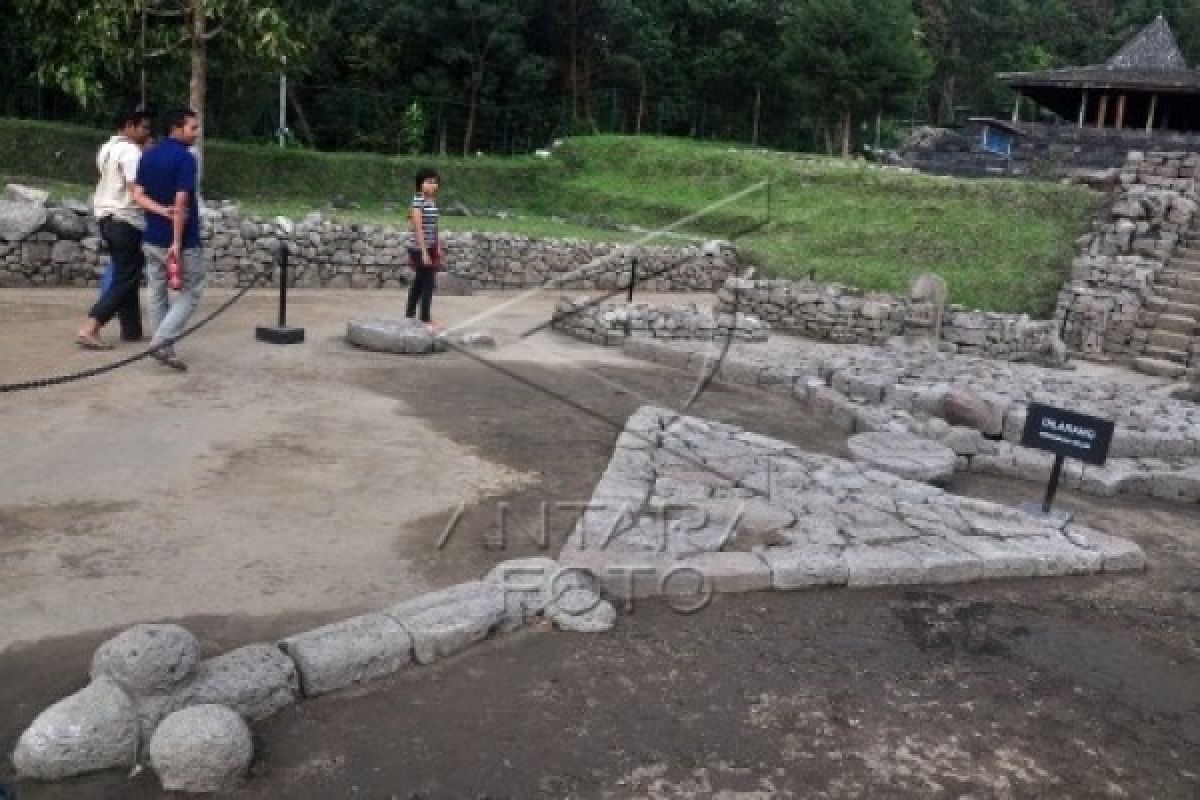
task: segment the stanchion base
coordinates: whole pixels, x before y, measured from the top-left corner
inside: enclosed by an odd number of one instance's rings
[[[1042,519],[1059,528],[1065,528],[1068,523],[1072,520],[1073,516],[1070,512],[1053,508],[1048,512],[1043,512],[1041,502],[1032,502],[1022,504],[1018,507],[1022,511]]]
[[[257,326],[256,331],[256,340],[274,344],[293,344],[303,342],[305,338],[305,329],[288,326]]]

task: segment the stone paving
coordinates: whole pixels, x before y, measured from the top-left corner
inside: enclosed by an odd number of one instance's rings
[[[1148,386],[1103,379],[1070,371],[932,351],[915,346],[855,347],[823,344],[776,334],[766,343],[737,343],[636,340],[625,343],[626,354],[697,372],[712,369],[719,358],[717,379],[787,394],[847,432],[896,431],[932,439],[956,451],[958,470],[1044,481],[1053,458],[1048,454],[1018,446],[1028,404],[1035,401],[1115,420],[1116,428],[1106,466],[1098,467],[1067,461],[1063,486],[1102,496],[1126,493],[1200,502],[1200,406],[1147,390]],[[961,400],[975,408],[975,419],[964,418]]]
[[[1135,544],[1080,525],[1057,523],[1001,505],[955,495],[860,464],[804,451],[796,446],[734,427],[647,406],[632,415],[590,503],[559,555],[561,564],[590,570],[608,591],[617,596],[698,595],[704,592],[958,582],[984,579],[1053,576],[1142,569],[1146,559]]]

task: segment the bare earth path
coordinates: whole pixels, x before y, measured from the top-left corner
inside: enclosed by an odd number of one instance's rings
[[[1146,575],[950,587],[936,595],[902,590],[727,596],[701,614],[683,617],[653,603],[639,604],[612,635],[591,638],[536,631],[505,639],[358,694],[311,700],[255,727],[261,756],[255,778],[237,796],[249,798],[814,797],[1195,797],[1200,782],[1200,512],[1193,506],[1080,498],[1061,495],[1082,520],[1138,541],[1152,563]],[[105,378],[51,390],[0,396],[0,745],[5,752],[39,709],[82,684],[92,648],[114,629],[145,619],[180,619],[213,651],[285,634],[481,573],[491,562],[536,550],[527,536],[542,502],[584,501],[607,462],[616,430],[460,354],[413,360],[352,351],[339,340],[349,316],[400,308],[399,292],[300,292],[292,320],[308,327],[309,343],[281,350],[254,343],[251,330],[274,313],[271,294],[255,294],[179,349],[193,367],[185,377],[142,363]],[[482,323],[498,337],[503,366],[620,422],[644,401],[676,406],[692,388],[684,374],[549,336],[508,349],[514,333],[549,312],[551,297]],[[0,382],[91,366],[108,356],[76,352],[69,337],[90,293],[0,291]],[[693,411],[830,453],[842,454],[842,439],[780,397],[715,386]],[[57,786],[20,785],[24,798],[148,798],[161,796],[153,776],[102,775]],[[1011,503],[1037,496],[1035,484],[959,477],[952,490]],[[451,323],[496,303],[501,297],[439,298]],[[492,550],[501,501],[510,503],[507,549]],[[460,505],[463,517],[444,550],[434,544]],[[550,512],[552,540],[570,524],[569,513]]]

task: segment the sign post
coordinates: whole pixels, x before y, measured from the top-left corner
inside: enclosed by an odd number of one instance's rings
[[[1112,421],[1032,402],[1028,408],[1020,445],[1053,453],[1055,458],[1045,497],[1040,507],[1032,504],[1023,506],[1023,510],[1062,519],[1064,523],[1071,518],[1068,512],[1052,512],[1052,503],[1058,487],[1065,458],[1070,457],[1099,467],[1105,463],[1115,427]]]

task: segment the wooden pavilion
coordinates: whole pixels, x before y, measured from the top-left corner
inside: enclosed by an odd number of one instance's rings
[[[1087,126],[1125,130],[1200,132],[1200,71],[1189,69],[1167,21],[1160,15],[1104,64],[1033,72],[1001,73],[997,76],[1017,92],[1012,121],[1019,120],[1022,97],[1028,98],[1066,120],[1075,121],[1080,128]]]

